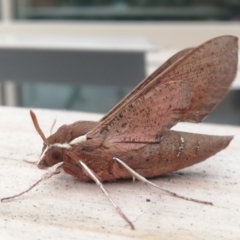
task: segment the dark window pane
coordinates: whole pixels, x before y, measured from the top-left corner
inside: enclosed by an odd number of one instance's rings
[[[79,20],[147,20],[225,20],[239,19],[240,15],[240,0],[156,0],[29,0],[27,1],[15,0],[16,4],[16,17],[20,19],[49,19],[60,20],[64,19]]]

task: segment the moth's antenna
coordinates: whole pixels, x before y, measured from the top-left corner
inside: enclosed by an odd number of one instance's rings
[[[49,145],[49,144],[46,137],[45,136],[40,127],[38,123],[37,118],[35,114],[31,109],[30,111],[30,115],[33,122],[35,128],[38,133],[42,139],[45,144],[48,145]]]
[[[54,119],[53,123],[50,129],[50,135],[52,135],[52,132],[54,127],[56,123],[56,119]]]

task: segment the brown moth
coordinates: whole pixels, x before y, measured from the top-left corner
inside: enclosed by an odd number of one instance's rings
[[[37,165],[40,169],[50,169],[43,177],[27,190],[19,194],[1,200],[12,199],[29,191],[40,182],[62,171],[82,181],[95,181],[106,195],[120,214],[133,229],[133,224],[123,213],[110,197],[102,185],[103,181],[113,181],[119,179],[134,178],[158,188],[176,197],[207,204],[211,203],[185,197],[161,188],[146,179],[155,177],[181,169],[203,161],[228,146],[233,136],[215,136],[175,131],[169,129],[180,121],[201,122],[227,94],[230,86],[236,75],[238,60],[238,38],[233,36],[221,36],[210,40],[195,48],[186,49],[176,54],[142,82],[128,95],[98,122],[84,121],[79,121],[69,125],[62,125],[57,132],[46,138],[39,126],[35,114],[30,110],[31,116],[36,129],[43,141],[43,149]]]

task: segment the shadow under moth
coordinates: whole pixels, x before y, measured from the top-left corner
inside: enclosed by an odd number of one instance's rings
[[[142,82],[99,121],[79,121],[69,125],[63,125],[53,134],[46,138],[38,124],[35,114],[30,111],[33,122],[36,129],[43,141],[43,147],[40,159],[36,163],[39,169],[49,169],[37,182],[25,191],[13,196],[1,199],[1,201],[8,200],[19,196],[29,191],[42,181],[62,172],[69,174],[82,181],[94,181],[106,195],[118,212],[133,230],[134,225],[114,202],[103,186],[102,182],[133,178],[155,187],[173,196],[200,203],[207,204],[212,203],[186,197],[162,188],[147,180],[146,178],[151,178],[182,169],[205,160],[228,146],[233,136],[218,136],[190,133],[171,130],[169,129],[180,121],[195,122],[201,122],[217,105],[227,94],[230,86],[236,75],[238,60],[238,38],[233,36],[220,36],[206,42],[195,48],[189,48],[181,51],[173,56]]]

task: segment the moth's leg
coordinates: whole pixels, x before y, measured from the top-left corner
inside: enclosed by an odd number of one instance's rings
[[[133,224],[126,216],[116,204],[110,196],[106,190],[103,186],[103,185],[98,179],[94,173],[86,164],[81,161],[78,162],[81,164],[83,168],[86,172],[96,184],[100,187],[103,192],[107,197],[117,211],[124,220],[130,225],[131,229],[134,229],[134,225]]]
[[[37,165],[38,161],[39,160],[35,161],[31,161],[27,160],[24,159],[23,161],[30,164]]]
[[[55,118],[50,129],[50,135],[49,136],[53,135],[52,134],[53,128],[54,128],[56,123],[56,119]]]
[[[172,196],[186,200],[209,205],[213,205],[213,203],[205,201],[203,201],[196,199],[186,197],[173,192],[162,188],[150,181],[146,179],[146,178],[139,174],[131,168],[125,163],[121,160],[119,158],[113,157],[113,159],[123,166],[126,170],[127,170],[132,174],[133,178],[135,178],[144,183],[155,187],[161,190],[162,191],[167,193]]]
[[[48,179],[52,177],[53,175],[58,174],[61,172],[61,168],[63,164],[62,162],[60,163],[59,163],[50,168],[49,169],[42,177],[31,186],[29,188],[22,192],[18,194],[8,197],[3,198],[2,197],[1,202],[15,198],[20,196],[28,192],[36,186],[41,182]]]

